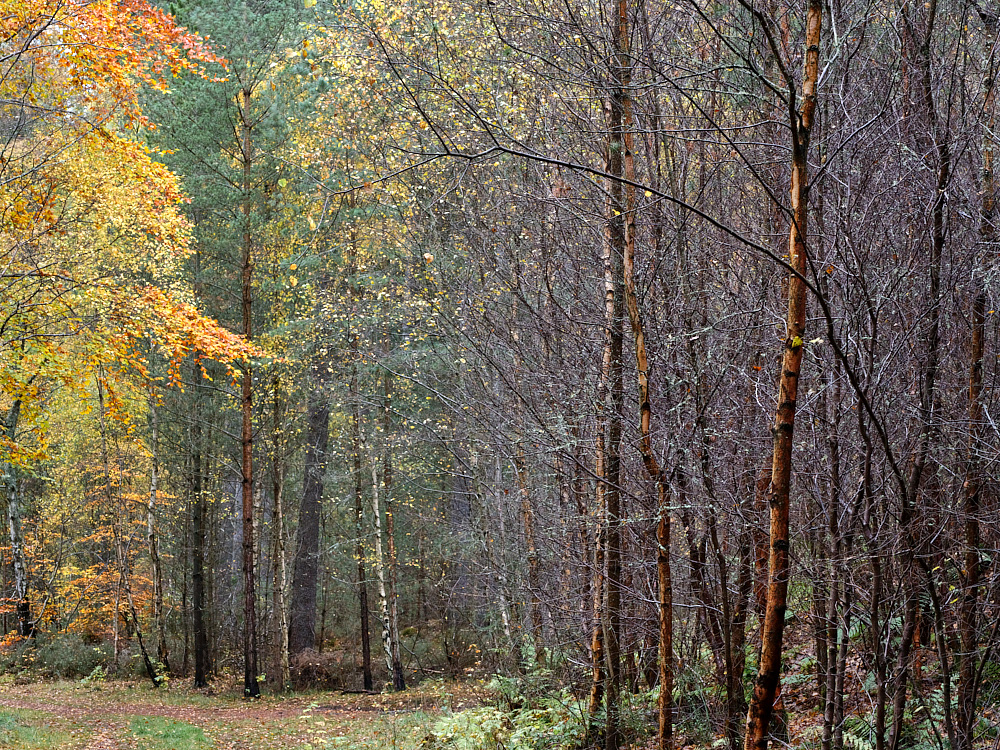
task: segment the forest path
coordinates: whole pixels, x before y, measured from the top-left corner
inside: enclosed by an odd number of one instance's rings
[[[85,750],[121,750],[123,746],[116,739],[119,735],[120,731],[120,727],[109,724],[106,724],[95,727],[95,732],[92,738],[86,746]]]
[[[342,747],[360,750],[381,750],[385,748],[416,748],[443,707],[460,709],[481,703],[481,697],[464,685],[436,683],[399,694],[367,695],[320,692],[288,696],[270,696],[251,702],[241,700],[235,690],[212,694],[174,684],[158,690],[144,684],[45,682],[15,685],[8,681],[0,684],[0,747],[20,750],[58,748],[73,750],[250,750],[304,747]]]

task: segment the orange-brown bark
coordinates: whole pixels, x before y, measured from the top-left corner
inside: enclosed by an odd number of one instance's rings
[[[815,109],[819,67],[819,47],[823,4],[818,0],[809,0],[806,22],[805,54],[801,106],[797,108],[795,92],[789,76],[789,110],[792,135],[791,196],[792,219],[789,236],[789,262],[795,273],[789,276],[787,326],[773,435],[774,440],[770,497],[770,529],[769,574],[760,663],[748,711],[744,750],[766,750],[769,737],[768,732],[779,683],[789,572],[789,504],[794,423],[805,332],[807,252],[808,145]]]

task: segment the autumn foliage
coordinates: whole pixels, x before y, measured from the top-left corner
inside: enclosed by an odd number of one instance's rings
[[[0,265],[0,408],[5,416],[0,459],[12,498],[30,487],[47,512],[17,530],[1,548],[7,563],[50,581],[52,597],[32,605],[38,628],[71,629],[98,637],[127,632],[127,620],[148,606],[151,584],[139,565],[148,496],[144,487],[151,451],[133,431],[144,412],[150,383],[180,384],[179,363],[190,355],[230,363],[259,355],[260,351],[200,312],[182,268],[191,250],[189,223],[179,210],[185,199],[177,180],[144,142],[145,132],[154,127],[139,106],[143,88],[166,90],[174,76],[186,73],[207,77],[224,71],[224,64],[205,40],[176,25],[172,18],[143,0],[1,0],[0,5],[0,134]],[[57,456],[73,468],[55,477],[47,492],[34,485],[37,468]],[[72,526],[73,550],[62,544]]]
[[[223,361],[253,354],[237,337],[197,313],[191,293],[181,280],[182,263],[189,252],[189,225],[178,209],[184,199],[175,177],[142,142],[142,128],[151,126],[139,107],[139,94],[144,85],[164,89],[172,77],[186,71],[205,75],[208,64],[220,71],[221,59],[211,52],[205,40],[180,28],[165,14],[142,0],[119,2],[6,2],[0,4],[4,41],[9,50],[0,84],[9,136],[0,167],[0,252],[5,264],[0,312],[6,324],[0,330],[0,380],[9,399],[20,398],[29,413],[39,390],[60,381],[64,386],[87,382],[97,364],[128,366],[142,378],[150,375],[142,360],[152,349],[137,342],[150,340],[172,363],[192,350]]]

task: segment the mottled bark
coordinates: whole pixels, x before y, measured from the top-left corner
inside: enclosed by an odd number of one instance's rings
[[[819,47],[823,8],[821,0],[809,0],[807,9],[804,66],[802,81],[802,105],[798,106],[793,75],[785,74],[792,137],[791,192],[792,219],[789,235],[789,263],[794,272],[789,276],[787,325],[773,434],[774,440],[770,496],[770,546],[768,586],[759,669],[748,711],[744,750],[766,750],[769,740],[769,728],[779,682],[789,574],[789,509],[793,436],[799,375],[801,368],[806,318],[806,289],[804,278],[808,268],[806,252],[808,205],[808,147],[815,109],[819,69]],[[770,19],[763,19],[776,61],[782,53],[769,30]]]
[[[370,463],[372,496],[372,516],[374,528],[374,557],[381,629],[381,637],[386,668],[389,674],[393,674],[393,653],[391,624],[389,612],[386,579],[385,557],[383,553],[381,496],[377,461],[373,456]]]
[[[22,527],[23,508],[22,485],[17,467],[10,461],[4,461],[0,466],[2,471],[3,497],[6,504],[6,518],[11,550],[11,565],[14,581],[13,597],[15,601],[18,636],[26,637],[34,634],[34,623],[31,616],[31,607],[28,592],[28,567]],[[9,410],[4,426],[5,436],[13,445],[16,439],[16,432],[22,403],[20,399],[15,399]]]
[[[352,416],[352,440],[354,484],[355,550],[357,561],[357,573],[362,653],[363,687],[367,691],[372,691],[374,687],[372,672],[368,593],[365,565],[365,550],[363,540],[363,501],[364,487],[360,430],[360,407],[357,400],[358,390],[357,365],[352,369],[351,388],[354,405]]]
[[[618,750],[622,740],[619,723],[620,711],[621,673],[622,506],[622,420],[624,401],[623,370],[623,350],[625,307],[624,260],[626,241],[624,188],[621,179],[624,175],[625,127],[625,89],[621,77],[629,64],[624,60],[627,41],[621,39],[621,14],[627,14],[627,0],[618,0],[613,5],[613,35],[615,39],[614,82],[608,98],[609,112],[607,154],[607,170],[613,179],[609,186],[606,219],[605,279],[609,367],[608,390],[610,399],[606,456],[607,463],[605,489],[606,531],[606,586],[604,620],[605,682],[605,750]],[[661,684],[661,692],[665,692],[665,685]]]
[[[391,672],[394,691],[403,691],[406,687],[401,657],[398,619],[397,596],[397,555],[396,551],[393,485],[392,442],[391,438],[392,390],[391,374],[385,369],[383,375],[383,437],[385,441],[382,476],[385,493],[386,541],[387,563],[387,595],[391,660]]]

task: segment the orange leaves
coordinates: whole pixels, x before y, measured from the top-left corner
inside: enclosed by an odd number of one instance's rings
[[[29,95],[68,104],[71,97],[86,104],[91,116],[83,119],[88,122],[103,121],[116,111],[123,112],[128,119],[145,123],[138,104],[138,89],[143,84],[165,90],[170,76],[175,76],[186,70],[205,75],[205,64],[224,64],[223,60],[212,52],[204,40],[180,27],[166,14],[143,0],[0,0],[0,9],[5,37],[19,40],[21,48],[13,63],[33,66],[35,84]],[[7,80],[8,85],[18,85],[17,76]]]
[[[179,367],[187,354],[193,354],[199,359],[205,357],[228,365],[261,356],[263,352],[239,335],[227,330],[217,322],[204,316],[191,305],[177,300],[163,290],[153,287],[147,287],[139,292],[137,296],[119,300],[112,314],[120,356],[144,376],[148,375],[143,361],[134,356],[136,341],[149,336],[168,360],[168,380],[173,386],[180,383]]]
[[[0,300],[0,315],[9,322],[0,335],[0,393],[23,400],[23,417],[17,445],[0,446],[0,455],[25,466],[45,458],[49,393],[60,386],[79,390],[78,403],[86,408],[88,384],[96,377],[107,387],[108,417],[127,425],[133,406],[118,402],[111,382],[117,378],[151,379],[149,360],[153,351],[160,351],[169,363],[168,379],[177,384],[179,363],[188,353],[228,363],[258,355],[258,351],[184,302],[183,261],[188,252],[190,226],[177,208],[183,199],[176,177],[164,166],[154,161],[143,145],[100,129],[79,138],[69,134],[52,135],[48,143],[60,151],[60,158],[24,177],[0,186],[0,205],[12,206],[0,228],[0,247],[7,249],[6,275]]]
[[[5,52],[0,57],[0,101],[6,102],[7,135],[0,165],[0,254],[5,260],[0,297],[0,413],[20,402],[20,419],[13,439],[0,439],[0,460],[54,479],[33,501],[53,512],[39,512],[38,527],[25,529],[30,568],[54,586],[48,612],[59,611],[65,625],[101,636],[119,616],[113,603],[122,604],[121,571],[135,568],[137,547],[129,546],[143,516],[145,490],[136,489],[146,458],[137,430],[145,403],[134,398],[157,376],[150,361],[160,353],[169,361],[169,381],[180,382],[178,366],[186,356],[209,357],[227,364],[259,355],[259,350],[202,315],[185,298],[183,261],[189,250],[190,226],[178,209],[184,198],[177,179],[141,142],[140,128],[152,126],[140,108],[140,93],[145,86],[166,89],[172,77],[187,72],[206,76],[207,65],[223,64],[202,39],[181,28],[147,0],[0,0],[0,26]],[[45,540],[64,533],[54,519],[72,525],[82,553],[70,562],[44,562]],[[133,574],[130,591],[140,610],[148,598],[149,582]],[[97,560],[90,550],[113,548],[121,569]],[[84,419],[97,404],[97,419]]]
[[[81,633],[92,638],[111,638],[116,617],[115,604],[119,605],[117,615],[122,625],[129,620],[127,612],[128,604],[121,584],[119,571],[106,564],[97,564],[83,568],[67,565],[62,568],[54,583],[54,600],[50,605],[65,619],[65,632]],[[138,610],[144,610],[152,598],[152,583],[148,578],[133,574],[130,578],[130,587],[133,600]]]

